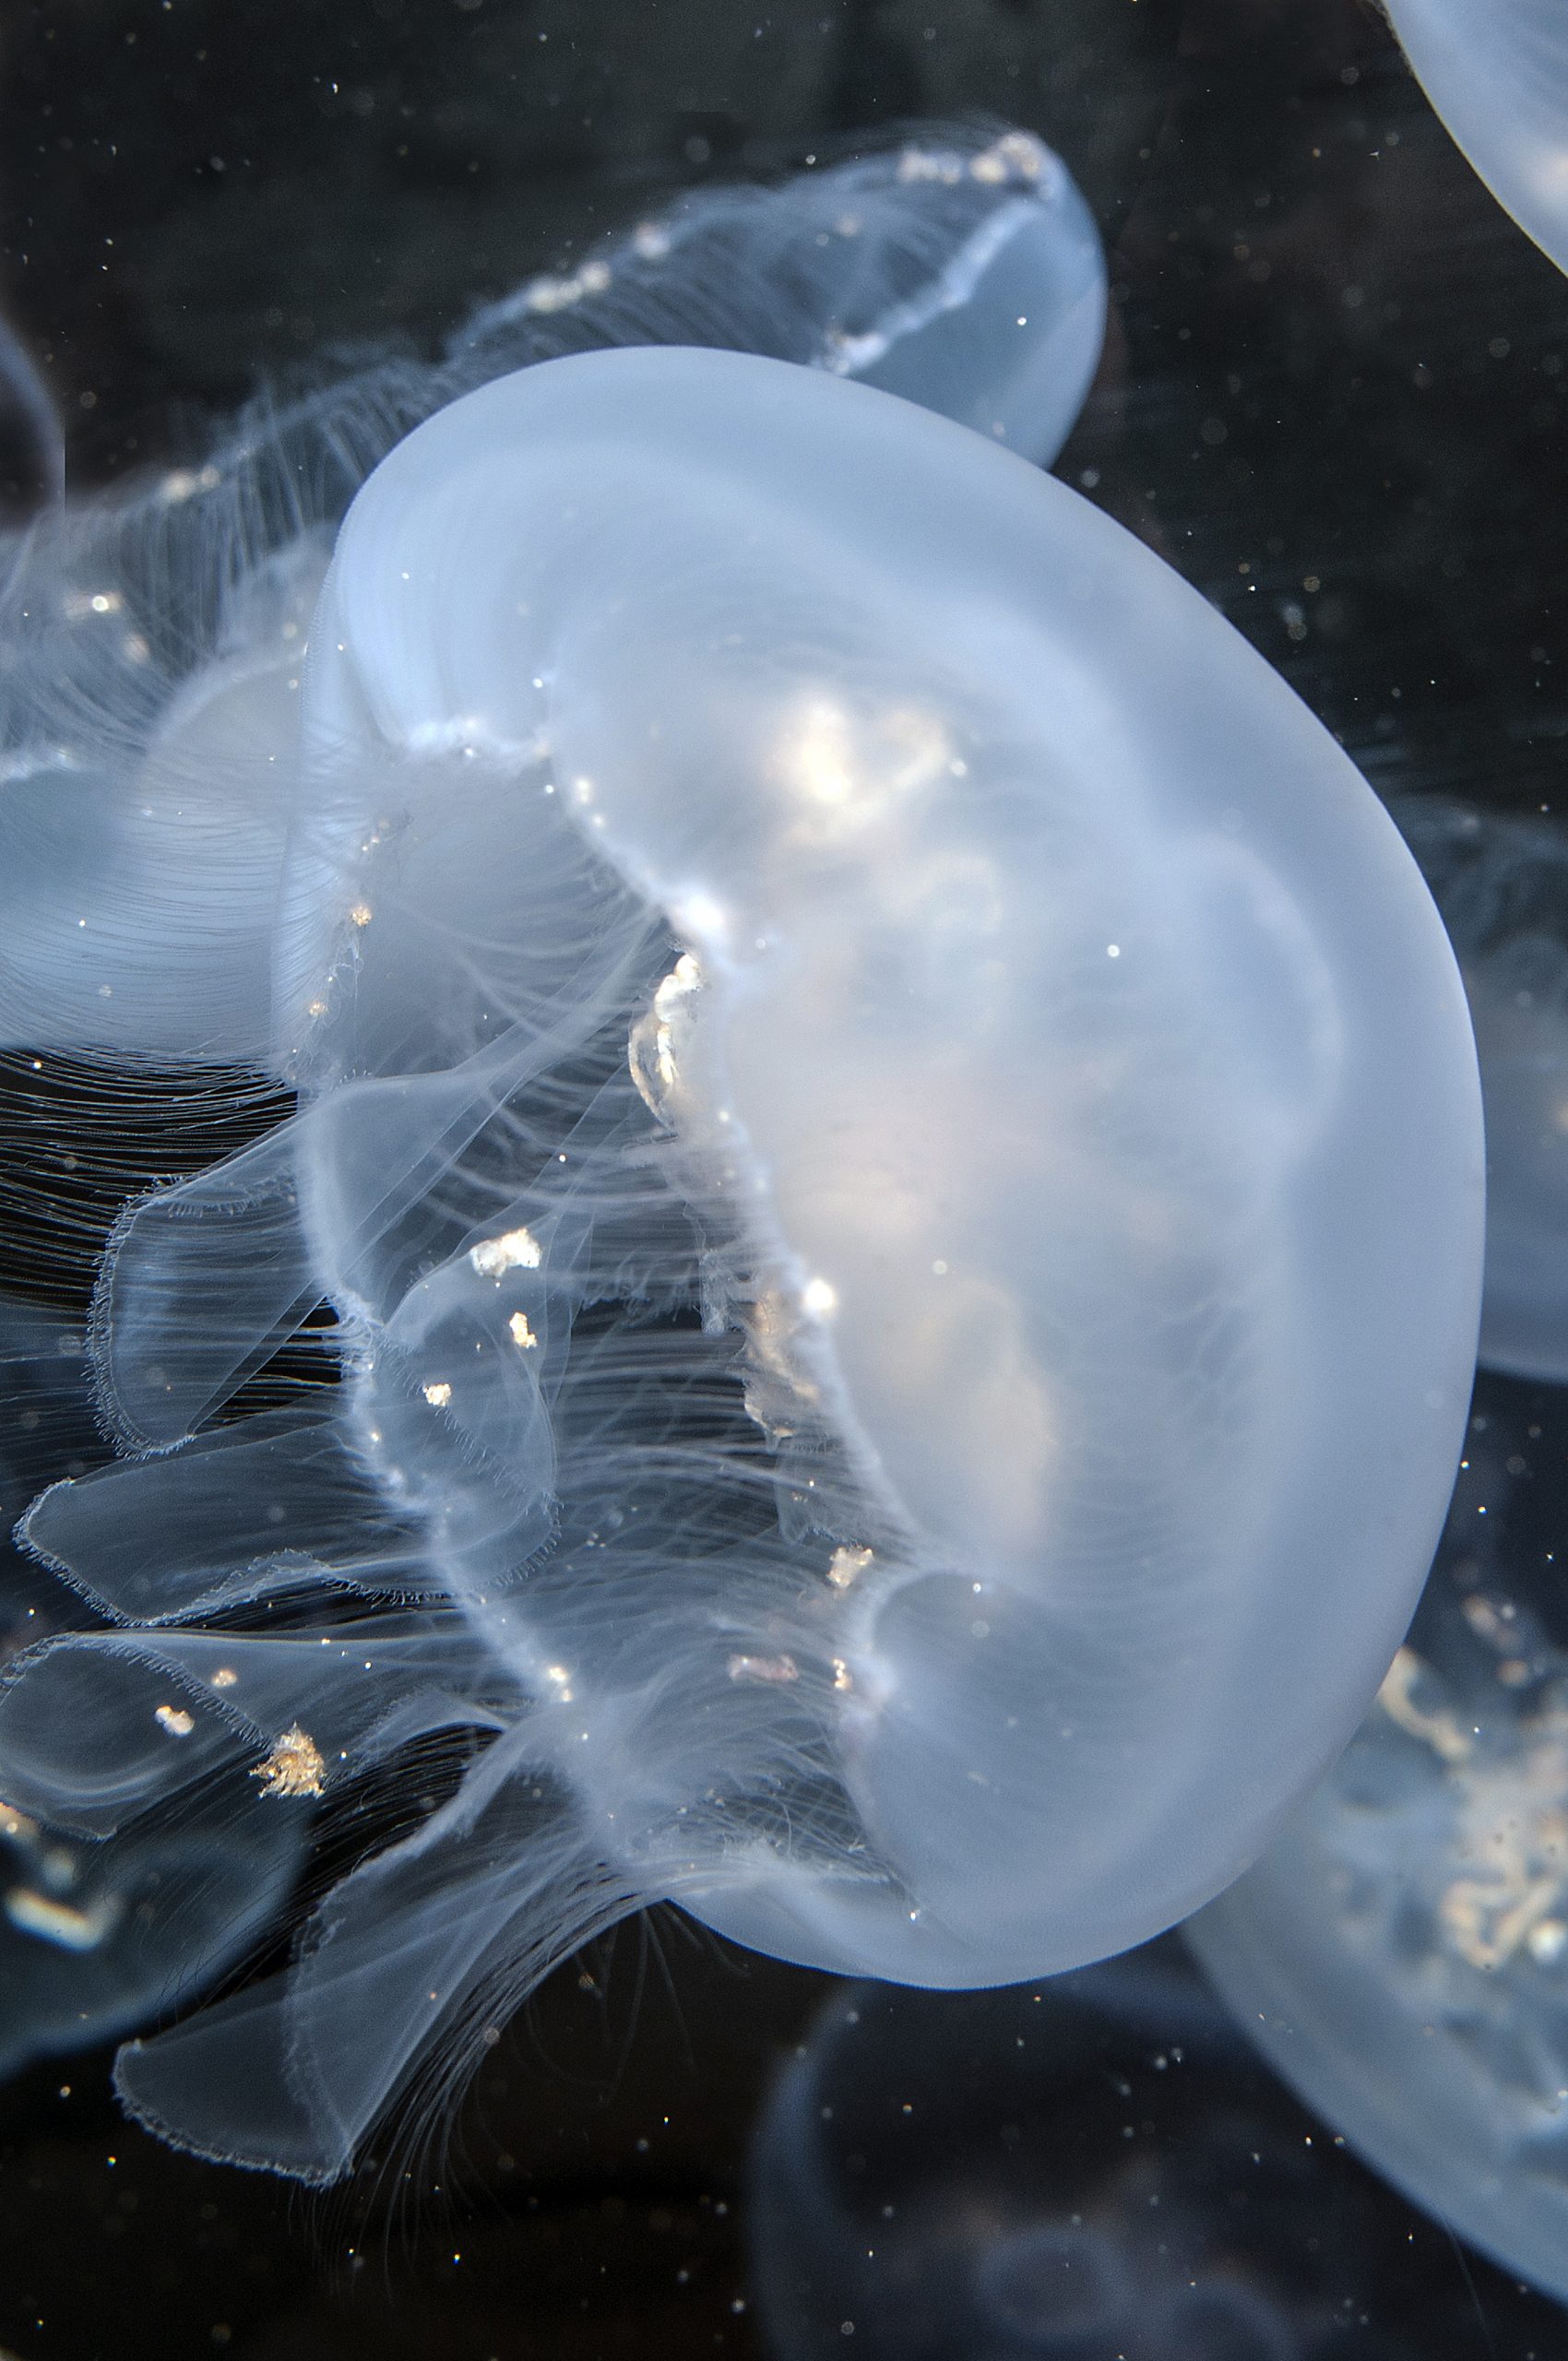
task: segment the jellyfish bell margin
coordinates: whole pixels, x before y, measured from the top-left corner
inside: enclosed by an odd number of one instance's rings
[[[1524,230],[1562,269],[1568,270],[1568,24],[1558,0],[1383,0],[1410,65],[1438,114],[1479,175]]]
[[[98,1342],[105,1404],[160,1451],[45,1497],[28,1538],[90,1596],[123,1598],[127,1536],[156,1530],[179,1628],[147,1639],[231,1746],[309,1738],[327,1790],[419,1729],[472,1727],[488,1742],[453,1800],[338,1885],[305,1930],[293,1967],[122,2054],[129,2106],[182,2145],[330,2180],[401,2086],[461,2066],[479,2022],[638,1902],[671,1897],[736,1940],[810,1964],[928,1985],[998,1984],[1123,1949],[1186,1915],[1241,1870],[1351,1731],[1407,1623],[1442,1523],[1473,1368],[1481,1249],[1481,1137],[1473,1045],[1447,938],[1398,835],[1324,730],[1194,592],[1090,505],[972,433],[868,387],[733,353],[642,350],[558,360],[481,388],[419,427],[372,476],[341,532],[313,627],[274,942],[271,1066],[296,1083],[300,1114],[232,1165],[130,1211],[103,1285]],[[308,1418],[207,1423],[277,1334],[323,1296],[338,1311],[344,1384]],[[128,1634],[45,1656],[0,1699],[0,1762],[32,1679],[49,1682],[57,1730],[89,1714],[146,1760]],[[204,1697],[201,1614],[318,1581],[323,1645],[225,1636],[226,1695]],[[344,1589],[383,1605],[345,1630]]]

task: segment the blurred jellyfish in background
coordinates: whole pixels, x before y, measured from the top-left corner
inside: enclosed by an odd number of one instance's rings
[[[1459,959],[1475,1031],[1482,1081],[1488,1154],[1487,1245],[1480,1353],[1484,1364],[1514,1374],[1557,1382],[1568,1381],[1568,845],[1554,822],[1484,813],[1443,801],[1401,802],[1394,813],[1435,896]]]
[[[1092,221],[1063,165],[1028,135],[943,133],[772,189],[705,189],[587,259],[570,278],[539,279],[470,321],[443,364],[377,367],[280,412],[260,404],[222,454],[117,501],[49,519],[14,541],[3,666],[9,867],[0,983],[9,1040],[30,1050],[89,1044],[86,1062],[28,1059],[23,1130],[8,1139],[4,1194],[14,1251],[48,1256],[53,1284],[102,1238],[101,1209],[135,1184],[135,1133],[163,1094],[162,1169],[190,1158],[216,1126],[244,1133],[279,1112],[276,1089],[208,1063],[265,1053],[270,939],[254,913],[281,860],[283,757],[292,745],[301,658],[338,516],[362,475],[411,421],[484,376],[566,350],[650,340],[731,342],[895,388],[914,368],[924,397],[1047,459],[1080,407],[1103,337],[1106,275]],[[315,1756],[277,1715],[258,1726],[255,1638],[246,1659],[248,1716],[232,1696],[220,1634],[139,1649],[137,1676],[100,1622],[223,1610],[221,1581],[198,1582],[184,1597],[149,1535],[126,1536],[125,1564],[85,1596],[40,1563],[63,1496],[35,1519],[27,1554],[6,1543],[1,1599],[6,1658],[48,1635],[73,1635],[32,1687],[30,1717],[10,1709],[2,2067],[124,2029],[172,2007],[255,1940],[291,1887],[321,1783]],[[5,1534],[45,1487],[101,1463],[81,1319],[5,1306]],[[15,506],[33,509],[60,494],[61,433],[25,350],[0,341],[0,406]],[[148,1751],[88,1761],[93,1685],[136,1679]],[[208,896],[196,960],[166,870],[200,848]],[[53,950],[89,911],[96,976],[76,997]],[[351,1760],[360,1774],[410,1741],[409,1714],[385,1716]],[[51,1010],[31,1004],[20,980],[50,965],[65,990]],[[275,1549],[272,1604],[286,1612],[296,1562]],[[84,707],[100,706],[95,765],[84,765],[77,741]],[[230,1708],[199,1736],[186,1700]],[[384,1661],[398,1662],[386,1612],[373,1635]],[[441,1640],[421,1631],[422,1667],[441,1655]],[[318,1351],[292,1375],[331,1376]]]
[[[892,387],[915,365],[925,396],[1044,459],[1067,430],[1095,368],[1105,319],[1105,268],[1087,211],[1061,162],[1028,134],[942,134],[774,189],[705,189],[587,259],[572,278],[539,279],[472,320],[441,365],[377,367],[280,412],[260,404],[222,454],[113,503],[47,518],[12,541],[3,677],[8,871],[0,985],[8,1040],[30,1051],[88,1044],[86,1060],[30,1057],[2,1186],[14,1253],[46,1257],[56,1300],[102,1239],[104,1209],[136,1185],[137,1139],[162,1097],[157,1170],[279,1116],[276,1086],[213,1064],[263,1054],[270,939],[254,912],[281,859],[283,755],[292,745],[301,658],[338,516],[362,473],[413,420],[486,375],[563,351],[624,341],[730,341]],[[172,2007],[253,1942],[293,1884],[320,1782],[314,1756],[276,1716],[258,1725],[254,1638],[243,1710],[220,1632],[138,1647],[136,1673],[101,1624],[223,1610],[223,1584],[208,1579],[183,1599],[157,1534],[126,1535],[125,1564],[85,1596],[40,1562],[59,1507],[42,1509],[25,1554],[8,1536],[35,1495],[108,1459],[94,1417],[83,1319],[0,1304],[4,1654],[70,1633],[22,1713],[11,1700],[8,1789],[0,1797],[6,1885],[0,2071],[43,2051],[103,2037]],[[60,498],[62,435],[20,342],[0,331],[0,415],[11,504],[24,512]],[[140,1680],[144,1750],[93,1754],[92,1685]],[[183,933],[191,913],[169,889],[170,853],[205,860],[201,959]],[[96,977],[75,995],[54,951],[90,911]],[[381,1723],[353,1760],[361,1772],[410,1741],[409,1714]],[[51,1010],[30,1003],[22,979],[51,965],[64,989]],[[230,1709],[198,1735],[186,1701],[194,1680],[200,1701]],[[310,1354],[271,1393],[335,1372]],[[84,765],[78,738],[85,707],[97,707],[95,765]],[[298,1580],[286,1551],[273,1550],[275,1594]],[[383,1613],[374,1641],[396,1663],[393,1622]],[[442,1651],[422,1631],[422,1666]]]
[[[84,1727],[71,1733],[81,1777],[76,1808],[52,1791],[48,1821],[34,1817],[18,1798],[26,1778],[0,1795],[0,2073],[12,2071],[33,2057],[105,2039],[176,2003],[247,1948],[285,1900],[303,1856],[304,1832],[297,1810],[257,1814],[243,1787],[204,1781],[193,1796],[166,1774],[149,1784],[144,1810],[127,1795],[119,1811],[86,1789],[95,1733]],[[44,1482],[77,1477],[108,1455],[89,1417],[85,1349],[81,1332],[13,1299],[0,1299],[0,1666],[12,1663],[20,1650],[94,1619],[87,1607],[9,1543],[10,1527]],[[187,1722],[176,1691],[165,1685],[153,1710],[153,1728],[174,1749]]]
[[[1326,1781],[1258,1867],[1188,1927],[1198,1956],[1262,2050],[1313,2106],[1400,2188],[1504,2264],[1560,2297],[1568,2297],[1568,1618],[1562,1607],[1561,1543],[1568,1524],[1568,1397],[1482,1377],[1447,1532],[1422,1605],[1371,1715]]]
[[[877,2361],[1325,2361],[1346,2351],[1406,2361],[1431,2349],[1410,2336],[1408,2310],[1388,2301],[1387,2269],[1405,2231],[1377,2189],[1258,2069],[1241,2037],[1182,1960],[1161,1944],[1123,1962],[1037,1985],[956,1998],[860,1984],[832,1997],[775,2086],[754,2140],[748,2213],[754,2288],[769,2349],[782,2361],[852,2352]]]
[[[1568,18],[1559,0],[1384,0],[1388,15],[1431,103],[1475,169],[1515,219],[1562,267],[1568,270]]]
[[[206,467],[34,537],[13,576],[0,1029],[77,1053],[248,1062],[298,1094],[299,1112],[222,1164],[130,1204],[104,1259],[90,1335],[100,1412],[126,1457],[42,1496],[24,1542],[116,1625],[29,1653],[0,1696],[0,1786],[22,1813],[91,1832],[250,1786],[251,1807],[341,1806],[433,1741],[449,1747],[454,1782],[321,1900],[291,1965],[122,2055],[121,2094],[153,2128],[206,2153],[330,2180],[397,2092],[434,2098],[480,2050],[487,2023],[588,1935],[660,1896],[779,1956],[933,1984],[976,1984],[1069,1965],[1168,1926],[1236,1874],[1351,1729],[1405,1625],[1442,1519],[1473,1359],[1481,1247],[1479,1104],[1464,998],[1436,913],[1395,830],[1327,735],[1200,598],[1111,522],[1009,453],[1013,395],[975,386],[943,326],[965,301],[1023,303],[988,219],[1028,256],[1042,151],[1010,138],[887,159],[828,230],[818,182],[764,271],[730,273],[788,357],[576,349],[701,325],[735,209],[707,200],[689,238],[659,231],[483,317],[439,371],[380,371],[242,434]],[[259,1407],[272,1357],[312,1319],[324,1384]],[[869,190],[897,190],[881,233],[921,274],[866,274]],[[308,668],[295,661],[341,504],[391,444],[354,504],[320,587]],[[979,434],[885,396],[930,381]],[[739,216],[778,231],[789,191]]]

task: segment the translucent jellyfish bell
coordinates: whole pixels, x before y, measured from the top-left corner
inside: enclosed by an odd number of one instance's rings
[[[1546,2292],[1568,2299],[1568,1658],[1560,1592],[1568,1400],[1483,1380],[1446,1535],[1423,1604],[1367,1721],[1327,1779],[1257,1867],[1186,1929],[1205,1967],[1275,2067],[1408,2196]]]
[[[1478,172],[1523,228],[1563,268],[1568,270],[1568,22],[1559,0],[1385,0],[1388,15],[1431,102]]]
[[[1488,1165],[1486,1267],[1479,1350],[1483,1363],[1515,1374],[1557,1382],[1568,1379],[1568,843],[1550,821],[1517,819],[1437,801],[1401,805],[1395,814],[1436,896],[1459,958],[1477,1039],[1485,1109]]]
[[[1032,135],[1014,128],[992,134],[946,130],[919,135],[895,149],[801,175],[780,190],[708,186],[681,197],[663,217],[588,260],[572,278],[540,278],[476,316],[457,350],[504,350],[519,329],[564,319],[558,350],[582,350],[571,316],[584,308],[612,331],[590,340],[616,345],[690,342],[796,359],[908,397],[1048,465],[1075,421],[1101,353],[1108,302],[1105,261],[1092,217],[1063,162]]]
[[[327,1809],[443,1732],[474,1757],[448,1801],[339,1883],[307,1926],[293,1965],[124,2054],[119,2085],[136,2112],[185,2145],[328,2180],[398,2091],[459,2072],[485,2022],[591,1932],[657,1896],[783,1957],[929,1984],[983,1984],[1072,1964],[1170,1924],[1237,1873],[1350,1730],[1407,1622],[1446,1500],[1473,1359],[1482,1222],[1479,1097],[1464,999],[1438,917],[1395,829],[1329,738],[1204,601],[1118,528],[1004,448],[840,374],[715,350],[588,352],[483,385],[410,433],[372,476],[341,530],[274,753],[288,780],[261,1062],[297,1088],[300,1113],[236,1158],[127,1208],[101,1277],[93,1334],[102,1415],[134,1460],[43,1496],[26,1541],[122,1624],[113,1650],[30,1659],[0,1706],[0,1767],[25,1760],[40,1794],[80,1774],[33,1733],[100,1730],[100,1780],[145,1775],[146,1669],[181,1666],[203,1745],[256,1773],[255,1809],[301,1782]],[[343,1382],[303,1406],[212,1421],[323,1299]],[[141,902],[107,904],[138,957],[228,858],[217,828]],[[29,970],[91,1015],[96,942],[54,974],[42,943]],[[203,758],[215,804],[255,775]],[[580,318],[585,290],[516,320]]]

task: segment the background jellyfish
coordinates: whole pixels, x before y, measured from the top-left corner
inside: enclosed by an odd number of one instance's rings
[[[1554,825],[1433,801],[1396,806],[1395,815],[1433,890],[1459,958],[1476,1035],[1485,1107],[1488,1159],[1487,1243],[1479,1355],[1491,1367],[1555,1382],[1568,1378],[1568,853]]]
[[[44,500],[63,500],[65,488],[65,447],[63,428],[33,361],[14,329],[0,320],[0,512],[24,516]]]
[[[1568,28],[1556,0],[1384,0],[1389,16],[1428,95],[1473,166],[1519,223],[1562,267],[1568,268]]]
[[[1308,2100],[1396,2184],[1506,2265],[1560,2297],[1568,2296],[1568,1669],[1559,1568],[1568,1401],[1483,1379],[1444,1542],[1418,1617],[1366,1723],[1307,1808],[1248,1877],[1190,1924],[1189,1938],[1244,2028]]]
[[[831,1998],[776,2083],[754,2142],[749,2214],[754,2282],[770,2347],[784,2361],[852,2350],[905,2361],[1093,2361],[1122,2353],[1145,2361],[1324,2361],[1352,2343],[1391,2361],[1428,2351],[1420,2296],[1389,2284],[1407,2250],[1396,2207],[1257,2069],[1237,2033],[1176,1953],[1158,1947],[1111,1965],[1024,1987],[958,1998],[858,1984]]]
[[[299,1087],[301,1113],[232,1160],[128,1209],[101,1277],[93,1340],[102,1413],[136,1460],[44,1495],[24,1524],[26,1544],[131,1629],[31,1655],[0,1700],[0,1760],[23,1806],[73,1789],[78,1728],[101,1733],[101,1786],[160,1778],[152,1687],[179,1682],[188,1762],[249,1762],[262,1791],[333,1794],[435,1734],[470,1734],[474,1754],[449,1801],[326,1896],[291,1967],[124,2055],[121,2093],[153,2127],[204,2151],[329,2179],[398,2085],[453,2073],[492,2015],[592,1931],[659,1895],[783,1957],[935,1983],[984,1983],[1118,1947],[1178,1916],[1234,1873],[1353,1720],[1424,1572],[1472,1354],[1479,1242],[1478,1103],[1464,1003],[1436,916],[1394,830],[1328,740],[1193,594],[1113,526],[984,439],[873,391],[744,356],[618,351],[509,376],[440,411],[383,463],[350,513],[320,599],[295,748],[277,746],[292,816],[272,926],[269,1065]],[[337,1396],[212,1423],[321,1297],[336,1311]],[[72,942],[71,982],[88,1006],[129,964]],[[285,1599],[286,1632],[210,1624]],[[1387,1192],[1422,1143],[1414,1205]],[[183,877],[196,944],[208,879]]]
[[[8,2072],[33,2056],[104,2039],[176,2003],[248,1947],[285,1899],[303,1849],[298,1809],[257,1815],[244,1787],[204,1779],[205,1762],[184,1783],[163,1772],[137,1796],[122,1785],[115,1795],[50,1792],[48,1819],[34,1817],[12,1792],[0,1801],[0,2071]],[[107,1455],[90,1419],[82,1333],[9,1299],[0,1299],[0,1663],[93,1619],[77,1600],[9,1544],[9,1528],[44,1481],[77,1477]],[[187,1721],[172,1691],[153,1711],[169,1747],[177,1748]],[[77,1730],[78,1774],[85,1774],[92,1734]]]

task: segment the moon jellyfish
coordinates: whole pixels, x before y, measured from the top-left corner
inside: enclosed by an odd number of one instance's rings
[[[1476,1035],[1485,1109],[1488,1168],[1486,1257],[1480,1344],[1481,1360],[1506,1372],[1554,1381],[1568,1379],[1568,845],[1551,823],[1485,813],[1441,802],[1400,805],[1394,813],[1438,901],[1459,960]]]
[[[330,2180],[397,2093],[428,2105],[476,2053],[486,2023],[588,1936],[655,1897],[783,1958],[912,1982],[972,1986],[1072,1965],[1170,1925],[1236,1875],[1348,1736],[1405,1626],[1442,1521],[1472,1368],[1481,1247],[1480,1110],[1464,999],[1439,919],[1396,831],[1327,735],[1206,604],[1114,524],[986,436],[826,368],[690,348],[579,353],[495,379],[429,416],[372,473],[336,540],[300,668],[288,632],[326,543],[273,540],[226,592],[227,634],[125,747],[115,707],[16,813],[70,844],[71,900],[18,871],[14,1015],[91,1045],[246,1054],[297,1092],[298,1112],[234,1158],[128,1206],[103,1264],[92,1330],[101,1411],[125,1457],[40,1500],[24,1538],[120,1627],[29,1658],[0,1700],[0,1772],[35,1797],[165,1780],[173,1759],[255,1773],[255,1809],[319,1789],[325,1810],[433,1739],[469,1750],[456,1787],[319,1903],[291,1963],[121,2056],[121,2094],[156,2130],[207,2153]],[[246,1416],[254,1379],[307,1322],[339,1382]],[[193,1728],[178,1759],[160,1750],[152,1689],[177,1676]]]
[[[1306,2099],[1408,2194],[1543,2290],[1568,2298],[1568,1644],[1558,1593],[1568,1400],[1483,1380],[1447,1532],[1423,1604],[1367,1721],[1327,1780],[1254,1870],[1189,1928],[1197,1953],[1254,2040]]]
[[[1431,103],[1480,177],[1527,233],[1563,268],[1568,270],[1568,21],[1558,0],[1384,0],[1402,45]]]
[[[757,2312],[778,2361],[803,2361],[851,2348],[875,2361],[1094,2361],[1122,2354],[1146,2361],[1321,2361],[1342,2349],[1351,2321],[1375,2316],[1391,2250],[1402,2248],[1373,2184],[1310,2131],[1181,1960],[1154,1952],[1051,1983],[957,1999],[859,1984],[833,1997],[773,2091],[754,2141],[747,2210]],[[1412,2361],[1418,2346],[1380,2320],[1369,2346],[1384,2361]]]
[[[165,1774],[151,1782],[143,1810],[126,1795],[118,1812],[99,1794],[79,1810],[52,1784],[46,1820],[35,1817],[8,1791],[0,1802],[0,2076],[38,2056],[102,2039],[147,2020],[201,1986],[244,1950],[285,1900],[303,1851],[298,1812],[257,1816],[242,1790],[201,1779],[187,1784]],[[77,1476],[106,1453],[92,1431],[81,1335],[22,1304],[0,1298],[0,1531],[6,1534],[45,1477]],[[27,1647],[59,1643],[59,1633],[91,1620],[85,1608],[6,1541],[0,1543],[0,1667]],[[167,1745],[176,1747],[190,1727],[176,1691],[166,1685],[153,1715]]]
[[[943,131],[880,155],[798,177],[782,189],[710,188],[687,195],[666,216],[564,278],[540,278],[476,317],[457,349],[483,351],[525,324],[579,308],[585,298],[607,299],[600,343],[708,344],[812,363],[917,401],[1048,465],[1075,423],[1099,360],[1108,306],[1105,261],[1092,216],[1063,163],[1030,134],[1016,130],[977,136]],[[670,316],[671,279],[680,287],[683,316]]]

